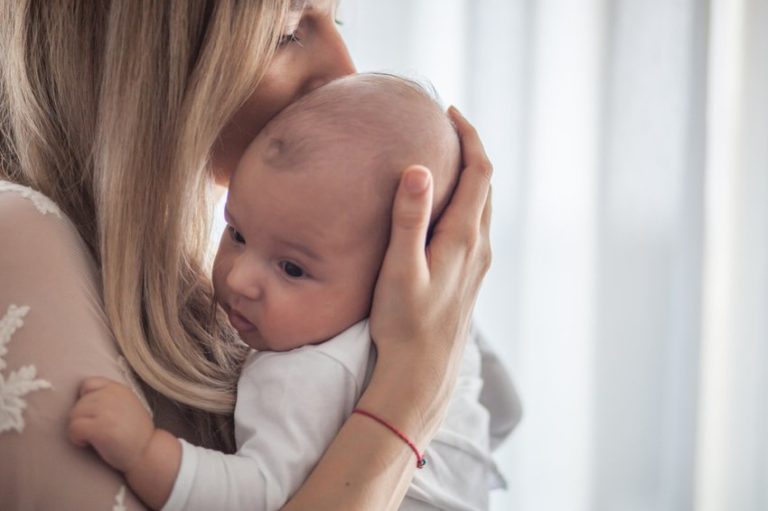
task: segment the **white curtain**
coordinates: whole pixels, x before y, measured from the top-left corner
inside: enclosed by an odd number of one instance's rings
[[[755,511],[768,509],[768,0],[342,0],[341,17],[352,54],[361,70],[391,70],[430,79],[447,102],[456,104],[476,123],[497,169],[494,178],[494,263],[478,304],[477,319],[510,368],[524,403],[524,420],[498,456],[510,490],[493,498],[495,510]]]

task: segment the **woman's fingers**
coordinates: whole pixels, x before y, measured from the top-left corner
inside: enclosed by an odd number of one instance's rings
[[[492,164],[488,158],[483,145],[475,128],[455,107],[451,106],[448,110],[448,114],[456,127],[460,138],[463,161],[465,168],[472,166],[490,181],[493,170]]]
[[[480,225],[482,233],[487,237],[491,236],[490,235],[490,227],[492,212],[492,187],[489,187],[487,196],[486,201],[481,218],[481,223]]]
[[[385,263],[396,264],[402,268],[407,267],[407,263],[420,262],[425,265],[424,249],[429,225],[432,206],[432,180],[430,171],[422,166],[412,166],[405,170],[402,177],[394,200],[390,241],[385,258]],[[412,268],[417,271],[426,269],[426,265],[420,268]]]
[[[492,211],[492,189],[489,187],[485,205],[481,219],[481,225],[480,225],[482,236],[482,247],[480,251],[483,265],[481,279],[490,268],[492,260],[492,250],[490,240],[490,227]]]
[[[488,197],[490,185],[490,179],[493,169],[475,129],[452,106],[449,111],[459,133],[461,142],[463,162],[464,167],[459,177],[459,181],[453,197],[440,222],[436,231],[454,227],[460,230],[462,237],[471,236],[477,233],[480,225]]]

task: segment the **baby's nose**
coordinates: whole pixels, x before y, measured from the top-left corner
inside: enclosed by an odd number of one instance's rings
[[[263,294],[263,287],[262,283],[263,277],[263,273],[258,264],[256,264],[248,259],[241,256],[233,265],[227,276],[227,284],[232,292],[249,300],[257,300],[261,298]]]

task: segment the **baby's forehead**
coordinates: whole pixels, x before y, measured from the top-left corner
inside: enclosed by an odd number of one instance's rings
[[[307,191],[307,200],[314,200],[312,193],[322,189],[346,204],[357,213],[373,212],[370,217],[388,217],[401,172],[410,165],[421,164],[432,170],[435,184],[434,213],[442,208],[450,193],[458,170],[459,150],[456,132],[442,108],[422,86],[397,77],[385,75],[354,75],[330,83],[309,93],[282,111],[263,129],[246,154],[250,156],[246,166],[258,166],[264,171],[295,176],[297,187]]]
[[[315,170],[278,171],[272,169],[244,169],[248,171],[237,174],[230,193],[230,202],[235,211],[247,211],[251,214],[237,215],[238,225],[253,232],[277,232],[281,240],[288,240],[305,247],[309,247],[327,261],[331,260],[348,251],[355,251],[370,244],[379,245],[386,239],[388,223],[387,205],[382,194],[377,193],[375,184],[370,182],[364,173],[344,179],[332,172],[319,172]],[[356,177],[358,182],[350,183]]]
[[[406,144],[420,133],[444,130],[448,122],[439,105],[421,85],[398,77],[373,75],[355,75],[332,82],[308,94],[287,108],[268,124],[263,133],[266,140],[263,150],[266,159],[278,164],[294,163],[301,158],[312,158],[318,153],[338,154],[356,156],[354,149],[373,151],[378,149],[391,151]]]

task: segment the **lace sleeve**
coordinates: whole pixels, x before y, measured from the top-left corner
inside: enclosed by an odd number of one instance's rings
[[[75,228],[47,198],[27,188],[0,181],[0,510],[48,509],[109,510],[145,509],[125,486],[121,476],[100,461],[92,450],[76,448],[67,441],[67,416],[76,396],[79,383],[84,377],[100,375],[130,384],[131,379],[121,362],[107,325],[98,289],[96,268]]]

